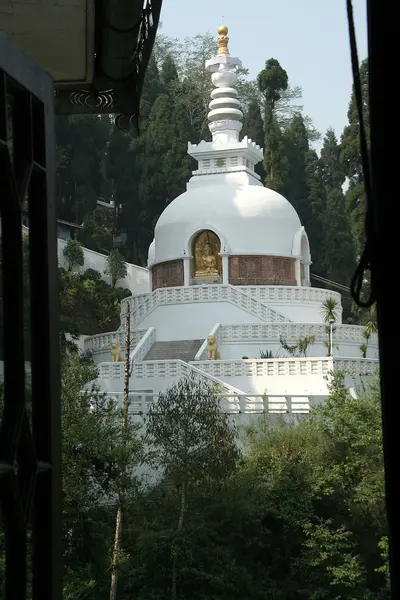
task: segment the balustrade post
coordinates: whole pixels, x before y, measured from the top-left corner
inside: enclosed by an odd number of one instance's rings
[[[220,253],[220,255],[222,259],[222,283],[225,285],[229,283],[229,255],[225,253]]]
[[[190,284],[190,265],[191,257],[186,255],[183,257],[184,277],[184,286],[189,288]]]
[[[301,286],[302,285],[301,278],[301,266],[300,258],[297,258],[295,261],[295,274],[296,284],[297,286]]]
[[[309,287],[310,287],[310,266],[311,262],[303,262],[304,268],[304,280],[302,283],[304,286]]]

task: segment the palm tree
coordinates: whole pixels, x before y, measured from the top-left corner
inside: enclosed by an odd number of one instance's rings
[[[365,338],[366,342],[360,346],[360,348],[363,354],[363,358],[366,358],[367,352],[368,347],[370,338],[373,333],[377,333],[377,328],[375,323],[371,320],[367,322],[368,323],[364,326],[363,333],[363,337]]]
[[[367,322],[364,328],[364,338],[365,336],[368,340],[373,333],[377,333],[377,327],[375,322],[371,320]]]
[[[339,304],[338,300],[332,297],[328,297],[322,304],[322,311],[323,321],[327,324],[326,331],[329,337],[328,348],[328,356],[333,356],[333,324],[338,320],[339,316],[338,308]]]
[[[328,297],[322,304],[322,314],[324,323],[336,322],[339,318],[339,314],[338,310],[339,304],[338,300],[332,297]]]
[[[297,342],[297,348],[300,354],[302,354],[306,358],[308,346],[314,343],[315,343],[315,337],[312,333],[311,335],[305,336],[304,338],[300,338]]]

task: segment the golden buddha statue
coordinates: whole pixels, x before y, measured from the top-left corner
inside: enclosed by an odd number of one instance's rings
[[[218,237],[212,231],[204,231],[196,238],[194,246],[195,265],[194,274],[195,278],[214,277],[218,277],[219,275],[218,262],[218,255],[220,244]]]

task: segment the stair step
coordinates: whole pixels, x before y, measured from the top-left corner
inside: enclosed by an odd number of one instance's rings
[[[155,342],[150,349],[144,358],[145,361],[150,360],[168,360],[179,359],[187,362],[194,360],[195,356],[200,348],[204,340],[185,340],[175,341]]]

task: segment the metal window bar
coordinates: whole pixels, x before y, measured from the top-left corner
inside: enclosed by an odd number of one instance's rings
[[[1,228],[1,300],[0,328],[4,366],[3,399],[0,434],[0,515],[5,543],[5,572],[0,583],[4,600],[59,600],[62,595],[61,464],[61,417],[60,402],[58,280],[55,196],[54,92],[51,77],[28,56],[7,39],[4,33],[0,32],[0,206]],[[29,212],[29,263],[26,267],[25,280],[28,274],[29,285],[24,284],[22,210],[26,204]],[[30,362],[30,377],[25,370],[25,361]]]

